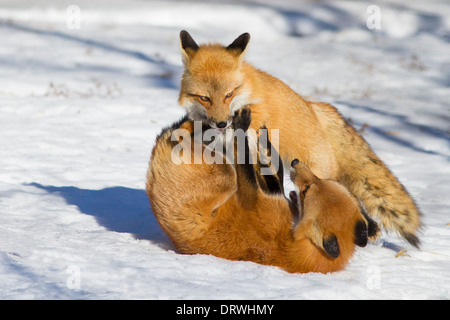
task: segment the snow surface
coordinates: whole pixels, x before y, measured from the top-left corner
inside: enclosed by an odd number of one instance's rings
[[[2,0],[0,4],[0,192],[0,299],[450,299],[450,105],[450,6],[448,1],[386,1],[119,1]],[[379,156],[384,160],[416,200],[423,212],[422,250],[413,249],[393,233],[383,235],[378,242],[358,249],[345,270],[331,274],[290,274],[278,268],[247,262],[233,262],[206,255],[182,255],[176,251],[153,217],[144,189],[146,169],[155,137],[163,127],[180,118],[185,112],[177,103],[181,66],[178,39],[180,29],[187,29],[198,42],[215,41],[227,44],[247,30],[252,36],[246,60],[283,80],[304,96],[332,103],[360,130]],[[381,29],[369,29],[366,24],[369,5],[378,5],[381,11]],[[80,29],[73,29],[73,12],[66,9],[74,4],[81,8]]]

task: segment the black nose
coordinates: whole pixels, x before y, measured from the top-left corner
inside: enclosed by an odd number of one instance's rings
[[[293,167],[297,165],[300,161],[298,159],[294,159],[293,161],[292,159],[291,166]]]
[[[221,129],[226,127],[227,125],[227,123],[225,122],[219,122],[215,125],[217,125],[217,127]]]

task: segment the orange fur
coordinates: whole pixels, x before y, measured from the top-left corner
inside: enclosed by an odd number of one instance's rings
[[[398,231],[411,245],[418,246],[420,242],[417,236],[420,225],[420,212],[406,190],[378,157],[374,153],[364,139],[346,122],[335,108],[325,103],[307,101],[277,78],[255,68],[242,60],[250,35],[243,34],[227,47],[216,44],[211,44],[198,46],[186,31],[180,33],[184,68],[179,98],[179,103],[187,109],[190,119],[202,121],[215,128],[218,123],[230,125],[233,113],[244,106],[250,106],[252,113],[252,128],[257,129],[264,126],[270,130],[279,129],[279,152],[284,162],[289,163],[296,158],[307,165],[319,178],[338,181],[360,200],[370,215],[378,217],[386,229]]]
[[[187,143],[183,138],[172,142],[171,137],[174,130],[181,127],[192,132],[193,124],[189,120],[164,131],[159,137],[153,150],[147,176],[146,190],[155,216],[163,229],[169,236],[179,251],[189,254],[210,254],[230,260],[245,260],[267,265],[278,266],[290,272],[320,272],[324,273],[342,270],[353,254],[355,238],[355,226],[361,222],[361,214],[357,201],[339,183],[318,179],[305,165],[298,165],[292,168],[294,182],[300,189],[306,183],[312,184],[310,189],[297,205],[303,207],[303,216],[295,227],[294,222],[295,215],[289,202],[283,195],[268,195],[247,180],[241,165],[223,164],[175,164],[171,158],[171,153],[175,145]],[[324,241],[331,235],[335,236],[339,245],[339,256],[333,259],[324,248]],[[192,148],[191,156],[194,160],[194,147],[187,144],[183,147]]]

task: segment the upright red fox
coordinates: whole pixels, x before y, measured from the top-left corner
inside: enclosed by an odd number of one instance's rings
[[[292,162],[291,177],[301,193],[290,194],[295,204],[285,198],[283,192],[268,194],[260,188],[253,165],[248,161],[242,164],[207,164],[205,160],[198,164],[174,163],[172,153],[177,144],[187,144],[183,150],[191,150],[190,155],[193,161],[195,151],[204,156],[205,145],[198,151],[184,139],[173,141],[172,135],[175,129],[182,128],[193,134],[193,122],[185,119],[160,133],[152,153],[147,178],[146,188],[153,212],[162,228],[181,252],[191,254],[209,254],[232,260],[243,260],[280,267],[290,272],[320,272],[324,273],[342,270],[353,254],[355,245],[365,246],[369,237],[376,231],[377,226],[361,212],[359,202],[339,183],[318,178],[303,164],[296,160]],[[250,122],[250,109],[244,108],[236,118],[233,126],[246,130]],[[302,217],[296,226],[297,207],[302,207]],[[249,153],[247,140],[244,152]]]
[[[318,178],[325,179],[332,179],[342,184],[361,201],[369,214],[378,217],[386,230],[395,230],[412,245],[418,247],[420,243],[417,234],[420,227],[420,212],[406,190],[386,166],[374,153],[366,142],[332,105],[324,103],[307,101],[277,78],[255,68],[242,60],[250,38],[248,33],[243,34],[227,47],[217,44],[198,45],[186,31],[181,31],[180,36],[184,70],[179,97],[179,103],[186,108],[190,119],[203,121],[212,127],[223,130],[230,126],[234,112],[245,106],[250,106],[252,114],[251,128],[255,129],[265,126],[270,130],[279,128],[279,152],[284,163],[289,163],[296,158],[307,165]]]

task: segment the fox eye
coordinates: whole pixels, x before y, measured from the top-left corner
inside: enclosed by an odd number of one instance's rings
[[[209,97],[205,96],[197,96],[201,99],[200,100],[207,102],[211,101],[210,100]]]
[[[303,196],[306,196],[306,193],[310,187],[310,185],[306,185],[304,189],[302,191]]]
[[[232,91],[226,95],[225,98],[230,98],[232,95],[233,97],[234,91]]]

